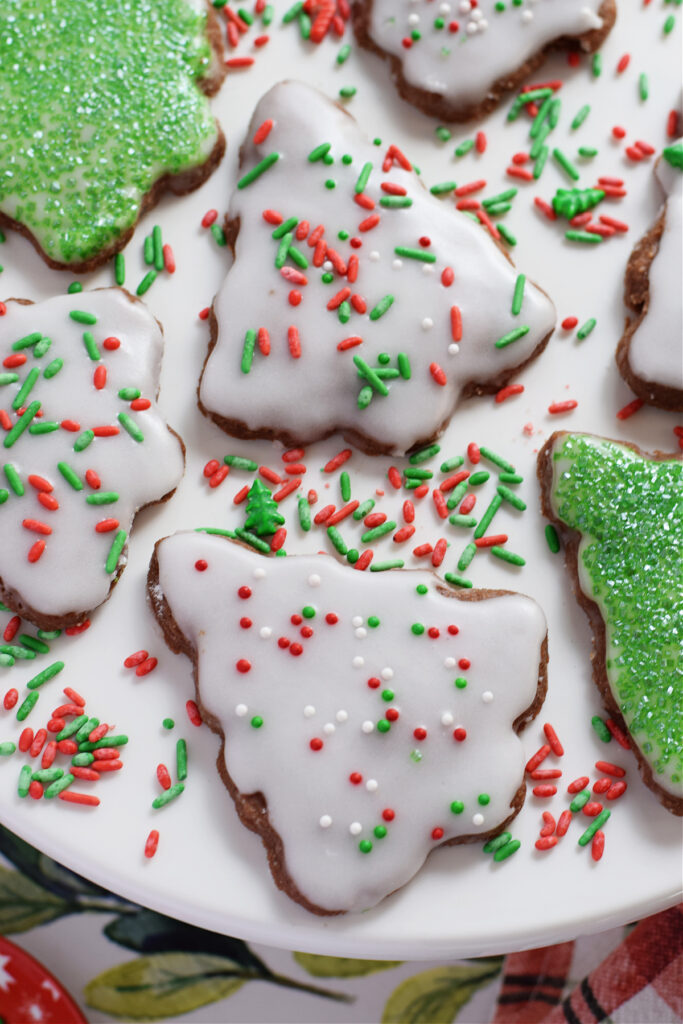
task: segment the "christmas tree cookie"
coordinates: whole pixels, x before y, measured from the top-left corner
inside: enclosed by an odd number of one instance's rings
[[[365,910],[408,882],[436,846],[489,839],[514,818],[524,800],[524,749],[517,735],[539,710],[546,690],[546,623],[542,612],[532,599],[504,591],[453,592],[432,572],[395,570],[376,575],[355,572],[325,555],[265,557],[234,541],[198,531],[171,535],[157,544],[148,577],[150,602],[171,650],[185,653],[194,663],[197,699],[205,721],[222,737],[218,768],[243,824],[262,838],[275,884],[312,913],[326,914]]]
[[[683,560],[683,465],[677,456],[650,456],[634,446],[589,435],[554,433],[539,454],[538,468],[544,513],[559,526],[566,538],[567,565],[574,582],[577,599],[589,617],[594,637],[593,675],[609,714],[628,729],[642,778],[671,812],[683,815],[683,705],[680,698],[683,669],[683,590],[680,583]]]
[[[308,443],[337,431],[369,453],[404,453],[435,438],[446,426],[460,398],[497,390],[543,349],[555,325],[555,310],[547,295],[517,272],[483,226],[426,191],[404,153],[392,143],[370,144],[350,116],[310,86],[290,81],[275,86],[258,104],[242,154],[240,177],[231,201],[227,235],[236,259],[214,302],[210,350],[199,387],[199,408],[234,436],[276,438],[288,445]]]
[[[204,0],[129,0],[124,4],[87,0],[4,0],[0,6],[0,108],[2,112],[2,173],[0,177],[0,225],[16,229],[30,239],[49,266],[80,272],[91,270],[126,245],[142,212],[152,206],[166,189],[181,195],[199,186],[220,162],[225,146],[223,134],[210,112],[207,96],[217,91],[224,76],[221,38],[217,20]]]
[[[664,150],[656,166],[656,176],[665,196],[665,202],[654,225],[637,244],[628,262],[625,278],[625,303],[635,316],[628,323],[617,350],[617,362],[622,375],[636,394],[647,402],[666,409],[683,411],[683,312],[680,300],[681,283],[683,279],[683,138]]]
[[[429,0],[354,0],[352,21],[360,45],[388,60],[400,95],[433,117],[449,121],[462,121],[483,116],[496,107],[505,93],[514,89],[544,61],[548,52],[559,47],[593,53],[607,36],[616,18],[616,0],[484,0],[457,0],[436,4]]]
[[[15,612],[46,630],[77,625],[107,598],[126,564],[126,544],[138,509],[170,497],[182,476],[185,459],[182,442],[163,420],[156,405],[163,341],[160,327],[143,304],[123,290],[114,288],[61,296],[36,304],[10,299],[0,320],[0,442],[3,450],[0,460],[0,599]]]

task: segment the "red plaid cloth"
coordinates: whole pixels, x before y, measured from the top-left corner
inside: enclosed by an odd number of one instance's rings
[[[596,1024],[608,1020],[613,1024],[670,1024],[683,1020],[683,907],[678,906],[641,922],[609,956],[577,985],[569,980],[575,945],[571,942],[507,956],[494,1024]]]

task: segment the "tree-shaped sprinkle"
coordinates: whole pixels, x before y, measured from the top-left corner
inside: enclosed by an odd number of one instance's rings
[[[277,503],[272,499],[272,493],[260,480],[256,479],[249,491],[246,509],[247,516],[244,528],[260,536],[273,534],[285,521],[284,516],[279,512]]]

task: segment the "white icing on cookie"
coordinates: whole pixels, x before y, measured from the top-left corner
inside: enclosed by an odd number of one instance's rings
[[[656,166],[657,178],[666,196],[664,230],[660,239],[657,252],[649,268],[649,302],[647,312],[631,339],[628,359],[632,371],[636,376],[654,384],[683,390],[683,312],[680,299],[683,276],[683,170],[672,165],[661,156]],[[683,144],[682,139],[673,145]]]
[[[169,431],[155,404],[163,342],[160,328],[143,304],[117,288],[61,296],[28,306],[9,301],[0,322],[0,407],[8,417],[0,433],[3,444],[0,466],[0,525],[4,541],[0,547],[0,574],[4,587],[15,591],[40,616],[65,616],[94,608],[106,599],[115,571],[126,560],[124,554],[105,567],[114,540],[123,543],[137,509],[173,491],[182,476],[184,462],[181,444]],[[36,414],[15,442],[8,446],[20,409],[33,405]],[[96,316],[96,324],[76,322],[69,315],[76,310]],[[119,524],[101,533],[95,529],[104,520],[114,520]],[[33,562],[28,555],[41,540],[45,548]],[[36,379],[16,410],[20,388]],[[101,505],[88,502],[107,494],[119,497]],[[74,473],[72,485],[58,468],[60,463]],[[92,436],[87,432],[108,427],[112,436]],[[144,440],[135,440],[123,425],[131,426]],[[147,408],[134,408],[136,391]],[[92,357],[83,341],[89,332]],[[132,389],[125,398],[118,397],[120,389]],[[21,344],[30,335],[34,335],[34,344]],[[57,428],[40,434],[51,423]]]
[[[200,401],[208,413],[240,422],[259,435],[276,433],[305,442],[328,435],[334,427],[366,435],[388,452],[403,453],[444,429],[466,384],[494,379],[527,359],[555,325],[555,309],[546,295],[527,281],[521,315],[512,316],[511,305],[517,272],[477,222],[426,192],[413,172],[399,165],[406,158],[384,143],[380,148],[367,142],[352,118],[311,87],[291,82],[275,86],[258,104],[244,151],[243,176],[272,153],[280,158],[248,186],[235,190],[229,215],[240,220],[235,261],[214,303],[219,338],[209,357],[200,386]],[[293,225],[295,254],[280,270],[274,266],[281,240],[271,236],[279,228],[263,218],[269,210],[304,226],[300,240]],[[342,275],[331,266],[332,283],[321,283],[324,266],[310,237],[323,224],[326,242],[344,263]],[[240,369],[247,331],[268,330],[271,354],[264,356],[257,341],[248,373]],[[378,381],[390,391],[385,396],[359,374],[354,357],[393,376]],[[462,340],[455,354],[448,349],[456,333],[451,322],[455,306],[462,317]],[[495,343],[517,327],[529,327],[528,333],[503,348]],[[291,326],[298,330],[301,355],[293,359],[287,335]],[[263,142],[254,146],[253,135],[269,119],[274,125]],[[308,156],[322,144],[329,145],[329,163]],[[399,373],[398,355],[408,355],[410,380]],[[362,344],[340,351],[337,346],[348,338],[362,338]],[[403,253],[397,269],[395,248],[405,247],[423,259]],[[442,273],[451,266],[455,278],[448,287],[442,281]],[[370,170],[358,206],[356,187]],[[394,208],[385,204],[398,200],[413,204],[407,208]],[[300,293],[301,305],[290,305],[290,292]],[[364,390],[370,404],[359,409],[359,394]],[[303,275],[308,284],[293,284],[292,275]],[[437,384],[438,368],[445,374],[447,384]],[[386,298],[387,310],[378,317],[376,310]],[[339,240],[338,231],[349,231],[351,240]]]
[[[494,0],[480,0],[474,7],[466,0],[437,6],[430,0],[372,0],[369,34],[377,46],[401,60],[403,74],[409,85],[442,96],[454,106],[473,104],[485,99],[487,91],[499,79],[513,72],[552,41],[564,36],[577,36],[602,27],[603,22],[598,12],[604,0],[525,0],[519,7],[507,2],[503,11],[496,11]],[[421,36],[407,48],[403,42],[417,31]],[[444,23],[440,29],[434,25],[439,17]]]
[[[159,587],[179,628],[197,652],[198,687],[202,705],[225,731],[225,768],[241,794],[264,793],[271,824],[283,840],[288,873],[309,902],[330,910],[363,910],[410,880],[433,848],[445,839],[485,834],[505,821],[523,776],[524,752],[511,724],[535,699],[546,620],[533,600],[516,594],[471,601],[442,596],[443,585],[429,572],[357,573],[321,555],[268,559],[266,578],[254,583],[251,569],[259,556],[233,542],[200,533],[179,533],[158,544]],[[368,625],[368,637],[357,641],[352,620],[359,614]],[[263,622],[274,630],[266,645],[257,636]],[[362,671],[351,667],[360,643],[365,661]],[[320,586],[312,592],[307,580],[313,570],[320,578]],[[455,669],[443,665],[447,651],[458,661]],[[250,709],[241,719],[234,712],[239,701]],[[429,636],[429,627],[438,627],[439,637]],[[483,694],[494,693],[495,701],[486,703]],[[333,734],[325,725],[337,721]]]

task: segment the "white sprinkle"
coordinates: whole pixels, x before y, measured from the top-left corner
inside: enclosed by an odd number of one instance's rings
[[[323,727],[323,733],[328,736],[335,734],[336,728],[333,723],[327,722]]]
[[[534,16],[534,12],[528,9],[522,12],[522,23],[529,24],[533,20]]]
[[[334,268],[332,262],[328,260],[325,260],[322,266],[323,270],[327,272],[331,272]]]
[[[376,262],[380,260],[380,254],[378,251],[374,250],[369,253],[369,257],[370,261]]]
[[[481,813],[477,813],[473,816],[472,821],[475,826],[481,826],[484,822],[484,817]]]
[[[303,710],[303,715],[307,718],[313,717],[315,715],[316,711],[315,707],[311,705],[306,705]]]
[[[366,783],[366,787],[367,791],[372,792],[376,792],[378,788],[378,783],[376,779],[369,779]]]
[[[389,667],[384,667],[381,671],[381,677],[386,681],[393,679],[394,675],[393,669]]]
[[[338,723],[344,723],[348,721],[348,713],[345,709],[340,709],[336,714],[336,719]]]
[[[458,9],[461,14],[466,14],[470,12],[471,8],[471,4],[470,0],[460,0]]]
[[[364,663],[364,658],[361,656],[355,656],[352,660],[352,666],[355,668],[359,668],[363,667]]]
[[[444,664],[445,668],[451,669],[456,666],[456,659],[450,656],[445,659]]]
[[[398,270],[402,269],[403,265],[403,261],[399,258],[395,258],[392,262],[392,266],[394,270]]]
[[[448,353],[451,355],[457,355],[459,352],[459,345],[456,343],[450,343],[448,346]]]
[[[321,577],[317,574],[313,573],[308,578],[308,582],[311,587],[318,587],[321,582]]]
[[[473,35],[477,33],[478,29],[478,25],[476,21],[471,21],[467,22],[466,29],[466,33],[469,35]]]
[[[325,829],[330,827],[332,823],[332,817],[326,814],[319,819],[319,824],[321,828]]]
[[[434,325],[434,321],[429,317],[425,317],[422,321],[422,326],[423,330],[427,330],[431,329]]]
[[[416,13],[411,13],[408,18],[408,25],[412,27],[416,27],[420,22],[420,16]]]
[[[367,720],[362,723],[361,729],[363,733],[368,734],[372,733],[374,730],[374,724],[371,720]]]
[[[352,822],[349,827],[349,832],[355,836],[361,833],[362,829],[361,823],[357,822]]]
[[[238,704],[235,708],[235,714],[239,717],[243,717],[247,714],[248,710],[247,705],[243,704]]]
[[[354,627],[359,627],[363,625],[364,621],[362,616],[357,615],[352,618],[351,622]]]
[[[433,264],[425,263],[422,267],[422,271],[423,275],[431,275],[434,273],[435,269]]]
[[[493,692],[489,691],[484,691],[482,694],[482,701],[487,704],[492,702],[494,698]]]
[[[440,719],[442,725],[447,726],[453,725],[454,719],[453,715],[449,712],[443,712]]]
[[[266,577],[266,570],[262,567],[256,567],[253,572],[253,579],[262,579]]]
[[[355,630],[355,637],[359,639],[363,639],[367,637],[367,631],[364,627],[360,627]]]
[[[267,639],[271,637],[272,633],[272,628],[265,626],[260,628],[259,632],[259,636],[263,639]]]

